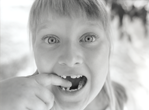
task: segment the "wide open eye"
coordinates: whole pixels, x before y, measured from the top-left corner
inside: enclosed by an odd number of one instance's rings
[[[95,41],[97,37],[95,36],[97,35],[91,34],[87,34],[83,35],[80,39],[80,42],[90,43]]]
[[[46,43],[51,44],[59,43],[60,42],[58,37],[54,35],[46,35],[44,39]]]

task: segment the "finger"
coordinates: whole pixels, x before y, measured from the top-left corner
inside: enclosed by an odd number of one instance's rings
[[[35,94],[34,96],[30,97],[29,96],[29,101],[27,103],[26,108],[29,110],[48,110],[48,106],[41,100],[37,97],[36,96]]]
[[[61,78],[61,77],[58,76],[54,74],[37,74],[39,75],[32,76],[29,78],[34,78],[40,85],[44,86],[48,86],[53,85],[67,87],[71,87],[72,83],[71,85],[71,82]]]
[[[36,92],[35,90],[36,97],[37,97],[45,103],[49,109],[52,108],[52,107],[54,103],[54,96],[51,92],[51,91],[46,88],[39,85],[41,87],[36,88]]]

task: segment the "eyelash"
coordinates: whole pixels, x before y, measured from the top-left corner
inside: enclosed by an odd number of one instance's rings
[[[60,41],[58,37],[54,35],[46,35],[44,38],[45,42],[49,44],[53,44],[61,42]],[[51,39],[52,42],[50,42]]]
[[[95,42],[97,38],[97,36],[93,34],[87,34],[83,35],[80,39],[80,42],[84,42],[88,43]],[[90,40],[90,38],[91,38],[91,39]]]
[[[95,42],[97,38],[97,36],[93,34],[88,33],[90,34],[86,33],[88,34],[84,34],[82,37],[81,35],[80,42],[83,42],[88,43]],[[49,44],[61,43],[60,42],[60,41],[58,37],[54,35],[47,35],[44,37],[44,41]],[[51,41],[52,41],[52,42],[51,43]]]

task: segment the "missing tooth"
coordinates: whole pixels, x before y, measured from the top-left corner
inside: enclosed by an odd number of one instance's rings
[[[77,89],[82,89],[80,88],[84,87],[85,83],[86,85],[87,79],[85,76],[83,76],[79,78],[72,78],[69,76],[67,76],[66,79],[67,80],[71,82],[72,83],[72,87],[71,85],[70,90]]]

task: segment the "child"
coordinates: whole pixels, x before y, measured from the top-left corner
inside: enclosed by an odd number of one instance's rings
[[[104,6],[101,0],[35,0],[30,13],[29,26],[30,32],[32,39],[32,45],[35,59],[38,70],[33,76],[25,77],[18,77],[5,80],[0,83],[0,106],[2,110],[83,110],[91,108],[91,110],[120,110],[120,108],[117,109],[116,104],[116,100],[114,90],[110,80],[109,69],[110,43],[109,33],[110,29],[109,22],[109,18]]]

